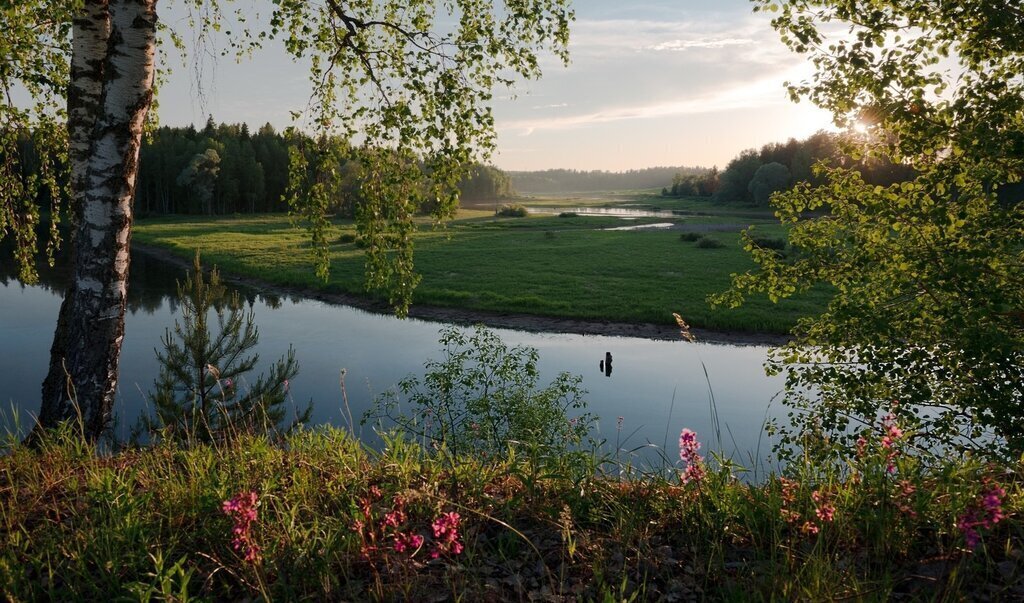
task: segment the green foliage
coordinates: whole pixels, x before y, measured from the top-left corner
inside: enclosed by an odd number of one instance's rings
[[[362,421],[386,418],[393,421],[401,431],[422,438],[432,449],[445,448],[455,455],[481,455],[492,458],[502,455],[511,447],[542,450],[545,456],[564,457],[579,446],[589,434],[593,420],[589,414],[569,415],[586,407],[580,377],[561,372],[546,388],[538,388],[538,354],[535,348],[521,347],[509,348],[496,334],[479,325],[469,335],[454,327],[441,330],[440,343],[444,348],[443,359],[427,361],[423,378],[409,377],[398,385],[405,402],[393,392],[377,400],[377,406]]]
[[[677,172],[674,177],[671,189],[662,188],[662,196],[685,197],[699,196],[706,197],[714,195],[719,187],[719,173],[716,166],[709,170],[704,170],[698,173],[689,173]]]
[[[679,240],[685,242],[695,242],[701,239],[704,236],[699,232],[691,231],[689,232],[684,232],[679,235]]]
[[[49,205],[49,234],[46,247],[48,260],[51,265],[60,242],[58,226],[67,192],[67,148],[65,91],[68,87],[71,19],[78,8],[76,2],[28,0],[0,5],[0,69],[0,87],[6,94],[0,107],[0,240],[9,236],[14,238],[14,259],[19,269],[19,277],[26,282],[35,282],[34,256],[38,245],[37,227],[41,219],[40,206]],[[11,101],[11,90],[25,90],[32,99],[26,108]]]
[[[717,249],[725,247],[725,244],[716,238],[707,235],[703,235],[697,239],[695,246],[700,249]]]
[[[195,213],[219,214],[281,211],[285,209],[284,195],[288,177],[288,140],[267,123],[252,134],[245,124],[212,124],[199,132],[193,127],[160,127],[145,135],[141,152],[135,204],[138,214]],[[212,199],[203,207],[190,198],[188,188],[177,181],[178,175],[188,169],[191,158],[212,149],[220,156],[212,188]]]
[[[562,61],[567,61],[568,27],[573,17],[566,0],[543,0],[527,3],[472,2],[460,4],[457,9],[428,0],[382,0],[373,2],[312,4],[296,2],[275,3],[269,37],[280,37],[295,59],[310,60],[314,89],[310,115],[320,156],[330,136],[362,142],[344,149],[346,158],[358,162],[365,175],[357,218],[360,235],[368,242],[365,252],[368,289],[386,292],[398,314],[406,312],[417,282],[412,263],[413,217],[427,205],[438,219],[450,216],[458,206],[458,183],[473,159],[485,159],[494,146],[494,121],[489,104],[496,86],[511,86],[517,78],[535,78],[541,76],[539,53],[551,49]],[[302,216],[311,230],[321,274],[327,272],[325,204],[315,187]],[[311,160],[292,153],[293,169],[301,171]],[[305,198],[307,191],[293,188],[293,198]]]
[[[860,456],[843,463],[796,462],[782,475],[755,482],[735,478],[742,469],[709,461],[707,475],[698,483],[680,484],[678,473],[591,475],[580,482],[555,467],[542,466],[530,487],[530,461],[515,450],[487,459],[428,451],[400,438],[388,438],[380,451],[367,450],[345,430],[326,427],[292,432],[281,442],[246,437],[215,445],[181,446],[171,441],[152,448],[101,454],[64,430],[49,433],[37,452],[12,442],[0,461],[0,594],[15,601],[209,600],[523,600],[559,597],[570,600],[599,600],[604,592],[624,599],[789,600],[1014,600],[1024,585],[1019,556],[1024,544],[1024,494],[1021,462],[993,465],[951,457],[911,457],[905,439],[896,437],[894,471],[888,472],[889,452],[873,429]],[[431,537],[437,516],[458,511],[463,553],[429,560],[430,546],[398,552],[394,545],[401,532]],[[250,537],[263,551],[253,563],[232,547],[233,524],[222,503],[248,491],[258,496]],[[998,505],[1004,517],[992,526],[978,528],[980,540],[971,551],[957,523],[998,487],[1005,492]]]
[[[756,151],[751,149],[743,152],[727,164],[720,177],[719,187],[716,196],[717,200],[725,202],[750,202],[751,198],[749,190],[749,185],[754,175],[760,167],[761,163]]]
[[[832,1],[761,1],[759,8],[777,13],[773,23],[792,50],[807,54],[819,71],[812,82],[792,85],[793,98],[806,97],[849,126],[858,123],[865,133],[849,135],[849,154],[905,165],[913,171],[910,179],[885,186],[869,183],[856,169],[822,166],[823,186],[800,185],[775,197],[779,218],[789,226],[789,241],[801,252],[793,262],[748,242],[759,271],[736,276],[734,292],[718,301],[738,302],[743,293],[766,292],[775,300],[826,282],[836,293],[825,314],[800,322],[795,341],[774,353],[772,368],[788,372],[788,401],[800,410],[793,419],[798,429],[821,430],[853,445],[849,425],[871,420],[897,400],[896,412],[915,429],[922,446],[938,443],[991,455],[1019,455],[1024,448],[1024,364],[1021,360],[1024,347],[1024,207],[1010,192],[1024,175],[1024,39],[1020,11],[1001,3],[913,1],[861,4]],[[907,25],[928,35],[906,34]],[[838,23],[848,32],[832,36]]]
[[[503,217],[525,217],[528,215],[528,211],[525,206],[518,204],[502,205],[495,213],[496,216]]]
[[[212,204],[215,186],[220,168],[221,157],[214,148],[210,148],[193,156],[187,165],[178,176],[176,180],[177,184],[185,188],[198,205],[206,213],[212,213]]]
[[[762,164],[753,175],[748,185],[748,190],[756,204],[764,206],[768,205],[771,195],[788,187],[791,179],[790,173],[786,166],[776,162]]]
[[[192,271],[178,287],[178,299],[182,317],[162,338],[163,350],[157,352],[161,372],[150,397],[154,414],[141,418],[138,430],[152,437],[177,441],[208,442],[244,433],[265,433],[278,429],[285,417],[289,382],[299,371],[292,350],[274,364],[268,376],[260,376],[250,383],[245,377],[258,363],[258,355],[246,355],[259,341],[252,311],[246,313],[237,292],[228,295],[215,267],[206,281],[197,252]],[[312,409],[311,405],[297,417],[293,426],[308,420]],[[212,330],[209,321],[211,314],[216,317],[216,331]]]
[[[487,165],[473,165],[459,182],[459,197],[461,202],[480,202],[504,199],[514,196],[509,176],[498,168]]]
[[[782,238],[776,238],[756,235],[752,235],[749,240],[754,246],[766,249],[770,249],[780,251],[785,250],[787,243],[786,239]]]

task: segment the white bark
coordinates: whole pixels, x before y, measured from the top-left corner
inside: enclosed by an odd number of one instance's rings
[[[72,83],[69,92],[69,131],[75,228],[72,241],[74,276],[65,296],[51,352],[50,372],[44,383],[39,425],[52,428],[62,421],[80,418],[84,435],[95,440],[109,424],[115,394],[120,347],[123,339],[133,202],[143,126],[151,103],[154,73],[156,0],[86,0],[80,17],[75,19],[73,33]]]

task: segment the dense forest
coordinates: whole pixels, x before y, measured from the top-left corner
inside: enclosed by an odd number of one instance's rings
[[[211,116],[202,131],[193,127],[161,127],[146,138],[142,150],[136,208],[140,214],[186,213],[191,214],[218,214],[287,211],[286,195],[289,181],[289,149],[301,147],[309,140],[302,135],[289,132],[279,133],[268,123],[252,134],[246,124],[216,124]],[[475,163],[459,186],[462,200],[481,201],[507,198],[512,195],[509,180],[499,169]],[[330,211],[338,215],[352,216],[360,201],[360,171],[357,165],[346,161],[340,153],[333,155],[329,167],[341,175],[334,194],[335,202]],[[343,149],[346,142],[339,140],[332,143]]]
[[[659,188],[676,174],[691,175],[703,174],[707,170],[702,167],[655,167],[617,172],[596,170],[588,171],[565,169],[552,169],[540,171],[508,171],[512,188],[520,194],[613,191]]]
[[[662,190],[663,196],[713,196],[717,201],[767,206],[772,193],[789,188],[799,182],[822,183],[824,178],[814,175],[813,165],[822,160],[831,166],[855,167],[867,183],[884,185],[913,178],[913,170],[908,166],[877,160],[856,159],[843,152],[839,134],[820,131],[801,141],[791,137],[786,143],[769,143],[758,149],[746,149],[729,162],[721,173],[716,169],[700,174],[680,172],[673,175],[671,188],[665,186]]]

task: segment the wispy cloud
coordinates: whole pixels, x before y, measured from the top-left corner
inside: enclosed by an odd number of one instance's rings
[[[707,38],[701,39],[678,39],[662,42],[657,44],[644,47],[645,50],[662,51],[673,51],[678,52],[696,48],[703,49],[717,49],[729,46],[745,46],[754,44],[755,40],[748,38]]]
[[[499,129],[518,132],[522,136],[528,136],[537,131],[569,129],[629,120],[649,119],[720,112],[741,109],[750,109],[784,104],[788,101],[780,83],[785,79],[796,79],[802,76],[805,69],[799,66],[784,73],[746,83],[739,84],[698,96],[657,102],[604,108],[587,113],[543,118],[514,120],[498,125]]]
[[[571,106],[566,101],[561,103],[548,104],[540,105],[535,105],[530,108],[532,109],[538,110],[543,109],[565,108]]]

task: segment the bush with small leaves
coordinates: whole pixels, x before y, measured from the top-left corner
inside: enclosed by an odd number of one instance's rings
[[[725,244],[720,241],[719,240],[705,235],[699,238],[696,242],[696,247],[703,249],[716,249],[725,247]]]
[[[496,215],[502,217],[526,217],[528,214],[528,210],[524,206],[517,204],[513,204],[509,205],[503,205],[496,211]]]
[[[754,245],[761,248],[777,250],[781,251],[785,249],[787,244],[786,240],[781,238],[775,238],[759,236],[754,236],[750,238]]]
[[[572,417],[568,413],[586,409],[580,377],[561,372],[547,387],[539,388],[538,353],[534,348],[518,346],[510,348],[493,332],[480,325],[470,332],[450,326],[441,331],[440,343],[445,351],[442,359],[427,361],[424,378],[408,377],[398,385],[404,401],[400,404],[398,393],[392,392],[376,400],[376,407],[365,415],[362,421],[386,419],[393,422],[402,431],[419,437],[432,448],[445,447],[454,454],[482,454],[492,457],[503,454],[512,446],[539,447],[556,456],[565,456],[588,436],[593,420],[589,414]]]

